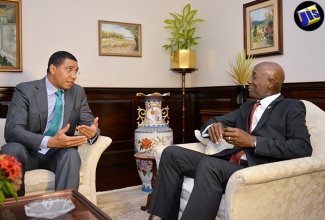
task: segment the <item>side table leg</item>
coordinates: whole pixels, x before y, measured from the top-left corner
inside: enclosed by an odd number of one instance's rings
[[[147,210],[150,203],[151,198],[151,194],[152,193],[148,194],[147,198],[147,202],[145,206],[141,206],[141,210],[144,211],[146,211]]]

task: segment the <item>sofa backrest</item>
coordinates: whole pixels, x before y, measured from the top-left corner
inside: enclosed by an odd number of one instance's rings
[[[0,118],[0,147],[4,145],[6,143],[4,137],[4,131],[6,119],[4,118]]]
[[[308,129],[311,136],[311,143],[313,150],[312,156],[319,155],[317,154],[325,153],[325,138],[322,136],[325,136],[325,112],[317,106],[311,102],[304,100],[302,100],[306,107],[306,124]]]

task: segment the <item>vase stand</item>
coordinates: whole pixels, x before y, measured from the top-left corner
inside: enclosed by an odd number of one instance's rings
[[[139,152],[133,155],[136,159],[147,160],[152,161],[153,165],[152,164],[153,173],[151,181],[151,185],[153,189],[156,181],[157,175],[157,167],[155,159],[155,157],[148,156],[146,153],[147,152]],[[143,211],[145,211],[147,210],[150,203],[152,193],[149,193],[147,197],[147,200],[146,205],[140,207],[142,208],[139,208]],[[149,218],[149,220],[151,220],[153,217],[153,215],[150,215]]]

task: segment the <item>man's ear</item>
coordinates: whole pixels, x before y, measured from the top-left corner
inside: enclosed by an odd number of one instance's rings
[[[275,83],[273,79],[270,79],[269,82],[269,86],[267,87],[272,88],[275,86]]]
[[[53,75],[56,67],[54,64],[51,64],[49,68],[51,74]]]

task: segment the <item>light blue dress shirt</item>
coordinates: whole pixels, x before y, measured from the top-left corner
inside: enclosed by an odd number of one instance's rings
[[[48,101],[48,115],[46,127],[44,131],[44,133],[49,129],[51,121],[53,117],[54,113],[54,109],[57,97],[58,96],[54,93],[58,90],[49,82],[47,76],[45,80],[46,84]],[[44,137],[39,148],[40,149],[39,152],[45,155],[50,148],[47,147],[50,136],[44,136]],[[63,128],[62,127],[64,115],[64,110],[62,116],[62,117],[59,129]],[[62,96],[62,100],[63,110],[65,105],[64,100],[64,90]]]

